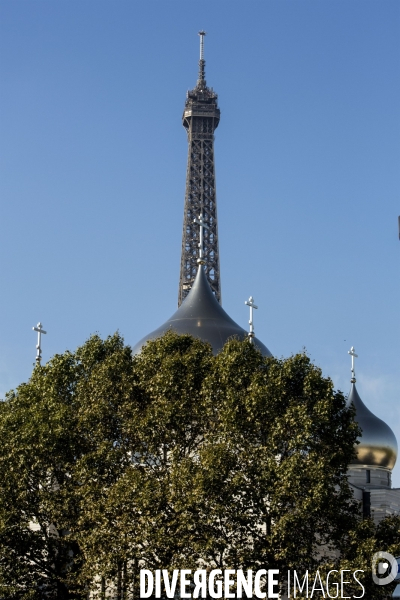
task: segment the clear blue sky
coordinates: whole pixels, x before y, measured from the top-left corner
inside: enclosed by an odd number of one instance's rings
[[[0,5],[1,264],[0,395],[29,378],[35,355],[36,338],[31,327],[41,320],[48,333],[43,342],[43,360],[68,348],[73,350],[95,332],[105,336],[119,329],[130,345],[162,323],[176,309],[185,180],[187,142],[181,119],[186,90],[196,85],[199,29],[207,30],[205,49],[207,81],[218,93],[222,117],[215,140],[223,306],[236,321],[247,328],[248,313],[243,301],[253,294],[259,307],[255,317],[255,331],[275,355],[286,356],[305,348],[316,363],[347,394],[350,375],[349,347],[353,344],[360,357],[357,364],[358,389],[366,404],[393,427],[400,442],[400,308],[398,216],[400,211],[400,2],[396,1],[342,0],[184,1],[84,0],[1,0]],[[393,480],[400,487],[400,464]]]

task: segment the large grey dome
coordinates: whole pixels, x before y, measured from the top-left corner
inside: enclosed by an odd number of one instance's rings
[[[138,342],[133,349],[133,353],[138,353],[147,341],[158,338],[170,329],[180,334],[189,334],[211,344],[214,355],[220,351],[229,338],[233,336],[243,339],[248,335],[246,331],[231,319],[218,302],[210,288],[203,268],[200,264],[197,275],[190,292],[176,312],[161,326]],[[266,346],[255,337],[253,342],[265,357],[273,356]]]
[[[384,467],[392,470],[396,462],[398,449],[396,437],[391,429],[387,424],[372,413],[365,405],[358,394],[355,383],[352,383],[351,391],[348,397],[347,404],[349,406],[353,404],[356,411],[355,419],[362,430],[362,434],[356,447],[357,457],[351,464]]]

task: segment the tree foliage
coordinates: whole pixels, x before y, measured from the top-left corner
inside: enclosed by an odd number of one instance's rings
[[[398,541],[398,525],[381,526],[378,536],[371,522],[358,523],[358,513],[345,474],[354,451],[354,443],[359,432],[343,396],[304,353],[285,359],[265,358],[247,341],[230,340],[217,356],[213,356],[210,346],[189,336],[170,333],[150,343],[135,357],[117,333],[104,341],[95,335],[74,353],[57,354],[47,365],[35,368],[30,381],[9,394],[0,407],[0,596],[6,598],[85,598],[92,587],[106,595],[109,583],[114,581],[120,599],[128,596],[140,568],[243,568],[313,569],[323,562],[338,564],[338,551],[344,564],[366,563],[371,548],[391,540],[393,549]]]

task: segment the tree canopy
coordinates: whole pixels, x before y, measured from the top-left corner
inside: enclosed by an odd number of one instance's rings
[[[265,358],[247,341],[230,340],[216,357],[209,345],[190,336],[171,333],[148,343],[136,357],[118,334],[103,340],[95,335],[76,351],[54,356],[48,364],[35,368],[29,381],[8,394],[0,409],[0,597],[20,600],[47,598],[86,598],[89,590],[95,589],[106,598],[112,581],[119,599],[129,598],[141,568],[155,569],[214,568],[251,569],[314,569],[321,565],[363,565],[370,576],[370,550],[385,543],[385,550],[399,551],[399,520],[388,521],[377,530],[370,520],[362,523],[345,475],[359,430],[341,392],[335,391],[332,384],[303,352],[285,359]],[[381,589],[370,592],[369,598],[380,597]]]

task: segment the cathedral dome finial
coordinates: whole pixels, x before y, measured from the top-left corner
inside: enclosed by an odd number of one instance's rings
[[[352,374],[351,383],[356,383],[354,358],[358,358],[358,356],[355,352],[353,345],[348,353],[351,357],[352,361],[351,366],[351,370]]]
[[[200,214],[198,220],[194,218],[194,223],[199,225],[199,241],[198,245],[199,251],[199,257],[197,260],[197,264],[201,265],[205,265],[206,263],[204,259],[204,250],[203,246],[204,242],[204,229],[209,229],[208,224],[207,226],[204,220],[203,215],[204,214]]]
[[[347,406],[353,405],[356,412],[355,419],[362,431],[361,435],[358,439],[358,443],[355,447],[357,456],[351,464],[384,468],[392,470],[396,462],[398,449],[396,437],[389,426],[370,411],[361,399],[356,388],[356,383],[354,367],[354,359],[357,355],[352,347],[349,353],[352,358],[352,369],[351,388],[347,402]]]
[[[258,305],[257,307],[254,302],[254,299],[251,295],[248,300],[244,302],[250,309],[250,313],[249,326],[250,326],[248,335],[250,343],[253,343],[253,339],[255,336],[254,330],[253,315],[253,309],[258,309]]]

